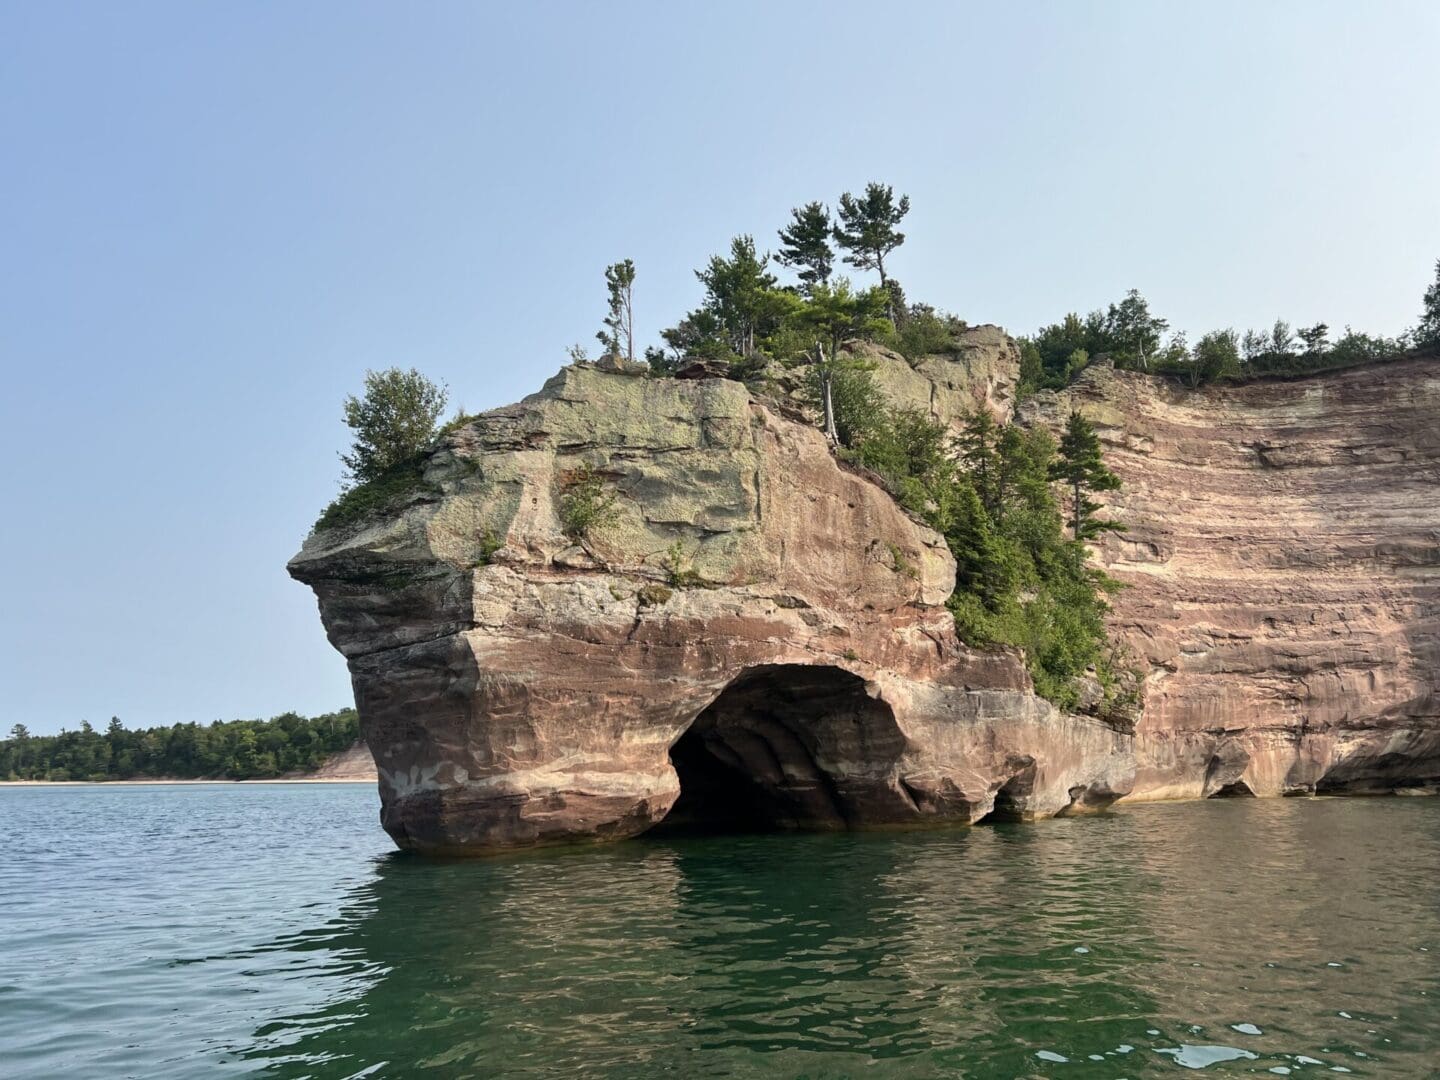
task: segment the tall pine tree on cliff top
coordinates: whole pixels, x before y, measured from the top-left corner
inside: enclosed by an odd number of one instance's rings
[[[626,259],[606,268],[605,273],[608,295],[608,314],[604,321],[605,330],[597,333],[597,338],[612,355],[622,356],[630,361],[634,361],[633,300],[633,287],[636,271],[633,261]]]
[[[903,195],[896,202],[891,186],[871,182],[860,199],[847,192],[841,196],[838,214],[839,222],[832,232],[836,243],[847,251],[846,261],[859,269],[876,269],[879,273],[882,287],[888,289],[889,283],[884,264],[885,256],[904,242],[905,235],[896,228],[910,208],[908,196]]]
[[[1421,320],[1415,331],[1416,344],[1423,348],[1440,350],[1440,260],[1437,260],[1435,279],[1424,294]]]
[[[828,281],[832,272],[834,253],[830,245],[832,226],[827,208],[818,202],[809,202],[805,206],[792,210],[792,222],[778,233],[782,246],[776,258],[781,264],[797,269],[797,275],[807,290]]]

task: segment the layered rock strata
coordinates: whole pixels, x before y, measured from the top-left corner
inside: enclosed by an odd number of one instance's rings
[[[1112,627],[1143,675],[1143,712],[1135,732],[1058,711],[1034,695],[1019,656],[966,649],[944,608],[954,564],[940,537],[905,515],[877,485],[839,464],[784,390],[773,400],[699,369],[685,380],[648,380],[625,368],[568,367],[525,403],[488,413],[447,436],[426,461],[421,484],[387,513],[311,535],[289,570],[316,590],[328,636],[349,662],[365,736],[379,768],[383,823],[402,848],[464,854],[633,835],[657,825],[846,828],[1038,817],[1104,807],[1123,795],[1137,799],[1436,790],[1440,776],[1440,363],[1416,359],[1314,378],[1196,389],[1095,364],[1067,392],[1037,394],[1019,408],[1021,422],[1059,427],[1072,407],[1094,420],[1124,486],[1110,502],[1128,531],[1103,540],[1094,555],[1127,588],[1115,598]],[[876,352],[876,380],[896,404],[920,409],[950,425],[976,406],[1009,415],[1019,359],[1013,342],[993,327],[966,332],[958,357],[912,363]],[[600,477],[609,518],[578,542],[563,530],[565,505],[585,475]]]
[[[327,633],[349,662],[363,731],[379,769],[383,824],[401,847],[436,853],[481,853],[549,843],[630,837],[664,820],[696,826],[756,823],[803,828],[849,828],[1044,816],[1104,807],[1131,788],[1132,736],[1093,718],[1062,714],[1034,694],[1019,656],[971,651],[958,641],[944,603],[953,583],[954,564],[940,537],[904,514],[881,488],[838,464],[819,432],[765,407],[740,383],[719,379],[657,380],[575,365],[521,404],[488,413],[447,436],[425,463],[423,483],[389,514],[311,535],[289,571],[316,591]],[[599,476],[611,509],[582,541],[566,535],[561,523],[584,478]],[[1014,345],[985,331],[966,364],[995,371]],[[1006,383],[988,377],[976,384],[972,401],[1008,408]],[[944,417],[954,403],[939,394],[933,412]]]
[[[1073,406],[1094,420],[1124,486],[1110,502],[1129,531],[1105,539],[1096,552],[1110,573],[1129,587],[1116,597],[1113,625],[1146,672],[1143,716],[1136,734],[1137,778],[1133,798],[1376,792],[1440,786],[1440,363],[1425,358],[1301,379],[1189,390],[1171,382],[1095,365],[1063,394],[1039,394],[1020,409],[1024,420],[1058,425]]]

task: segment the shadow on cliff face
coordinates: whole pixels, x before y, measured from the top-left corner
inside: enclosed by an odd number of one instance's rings
[[[681,795],[658,829],[703,831],[840,830],[862,820],[869,824],[913,818],[914,806],[894,776],[894,766],[906,746],[889,705],[871,695],[863,678],[834,666],[766,665],[742,672],[697,718],[671,749],[670,758],[680,778]]]

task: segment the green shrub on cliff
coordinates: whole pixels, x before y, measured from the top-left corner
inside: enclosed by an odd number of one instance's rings
[[[1228,329],[1204,334],[1192,349],[1181,332],[1165,337],[1169,322],[1152,314],[1145,299],[1134,289],[1121,301],[1083,316],[1074,312],[1020,340],[1021,364],[1017,393],[1020,398],[1042,389],[1063,389],[1092,361],[1105,356],[1119,366],[1179,379],[1194,387],[1219,381],[1240,382],[1266,377],[1289,377],[1339,370],[1401,358],[1411,349],[1440,350],[1440,265],[1437,261],[1436,280],[1426,289],[1420,323],[1410,332],[1393,339],[1348,328],[1332,344],[1327,324],[1319,323],[1298,330],[1278,319],[1269,330],[1249,330],[1240,335]]]
[[[351,450],[340,455],[347,472],[341,493],[325,508],[314,526],[316,530],[338,527],[390,509],[414,494],[433,490],[424,479],[425,452],[437,436],[437,423],[446,405],[446,390],[414,370],[393,369],[366,372],[364,397],[347,396],[343,406],[344,420],[354,435]],[[443,430],[451,431],[472,419],[461,412]]]
[[[415,369],[392,369],[366,372],[364,397],[347,396],[343,408],[345,422],[354,435],[350,452],[340,454],[349,480],[356,485],[377,480],[416,455],[434,439],[438,420],[444,410],[447,394],[444,388],[432,382]]]
[[[891,332],[880,336],[881,343],[899,353],[912,363],[926,356],[945,355],[955,352],[957,345],[957,335],[965,329],[965,322],[957,317],[938,311],[930,305],[917,303],[909,306],[897,320],[897,327]]]
[[[396,464],[370,481],[346,488],[323,511],[314,527],[318,531],[355,523],[369,516],[393,509],[412,496],[425,493],[438,493],[438,489],[424,480],[425,455],[422,453]]]
[[[561,527],[564,534],[577,542],[591,537],[594,532],[615,519],[617,497],[605,487],[604,476],[587,463],[575,471],[563,485],[559,509]]]

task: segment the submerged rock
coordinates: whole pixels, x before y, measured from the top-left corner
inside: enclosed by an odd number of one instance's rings
[[[327,634],[349,663],[364,733],[379,768],[383,824],[401,847],[436,853],[482,853],[532,845],[629,837],[666,819],[690,825],[754,823],[829,829],[976,821],[989,814],[1026,819],[1103,808],[1131,789],[1132,735],[1091,717],[1066,715],[1035,695],[1018,654],[976,652],[959,642],[944,603],[954,582],[954,563],[940,536],[908,517],[880,487],[838,464],[819,432],[761,405],[742,384],[724,379],[651,380],[574,365],[521,404],[487,413],[449,435],[429,458],[416,493],[370,519],[313,533],[288,569],[316,591]],[[581,475],[603,477],[609,519],[579,538],[563,532],[564,502]],[[987,374],[1014,351],[996,344]],[[998,396],[986,383],[976,400]]]

